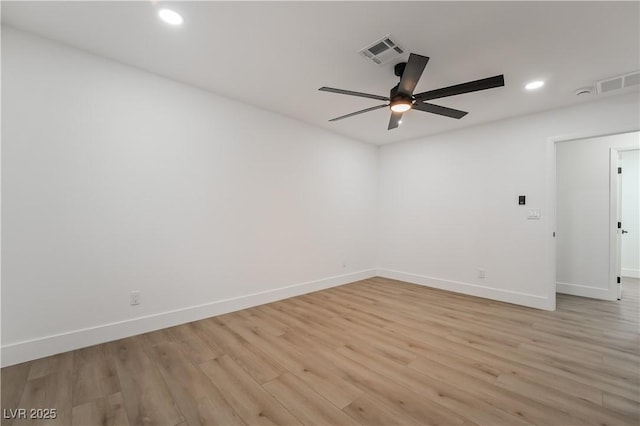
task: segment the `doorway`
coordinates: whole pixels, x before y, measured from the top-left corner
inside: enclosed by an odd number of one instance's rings
[[[633,238],[627,238],[632,232],[622,234],[622,228],[618,228],[619,216],[627,192],[618,194],[618,188],[623,191],[625,182],[618,178],[618,153],[640,149],[640,132],[628,133],[556,142],[556,292],[606,300],[617,300],[620,295],[622,260],[624,250],[621,246],[622,242]],[[636,230],[634,238],[639,238]]]

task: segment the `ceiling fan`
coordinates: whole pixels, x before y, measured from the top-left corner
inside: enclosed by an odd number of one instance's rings
[[[328,121],[335,121],[383,108],[390,107],[391,113],[388,130],[397,128],[404,113],[412,109],[458,119],[462,118],[467,112],[441,106],[425,102],[430,100],[504,86],[504,76],[500,75],[415,94],[413,92],[429,60],[427,57],[411,53],[407,62],[397,63],[394,68],[395,75],[400,77],[400,83],[391,89],[389,97],[328,87],[320,87],[320,91],[328,92],[374,99],[389,102],[383,104],[334,118]]]

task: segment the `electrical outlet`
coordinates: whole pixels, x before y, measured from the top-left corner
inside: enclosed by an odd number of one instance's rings
[[[485,278],[485,270],[482,268],[478,268],[478,278]]]
[[[130,295],[130,305],[139,305],[141,302],[141,295],[140,291],[135,290],[137,291],[132,291]]]

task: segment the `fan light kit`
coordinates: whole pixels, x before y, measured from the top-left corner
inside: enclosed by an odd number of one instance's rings
[[[402,113],[407,111],[412,108],[412,102],[409,100],[404,100],[400,99],[402,100],[395,101],[390,104],[390,108],[393,112]]]
[[[168,9],[162,9],[158,11],[158,16],[165,22],[173,26],[180,26],[183,22],[183,17],[175,11]]]
[[[525,85],[525,89],[528,90],[533,90],[541,88],[545,84],[544,81],[538,80],[534,81],[533,81]]]
[[[429,60],[427,57],[411,53],[407,62],[402,62],[395,65],[394,70],[396,76],[400,77],[400,82],[391,89],[389,97],[328,87],[320,87],[320,91],[367,98],[383,101],[387,103],[334,118],[328,121],[335,121],[383,108],[390,107],[391,113],[388,130],[396,129],[401,124],[402,114],[412,109],[458,119],[462,118],[467,112],[444,107],[426,102],[428,100],[452,96],[504,86],[504,76],[500,75],[425,92],[413,95],[413,92]]]

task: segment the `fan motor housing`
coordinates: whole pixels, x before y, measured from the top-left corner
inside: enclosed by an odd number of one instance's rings
[[[394,74],[399,77],[401,78],[404,72],[405,68],[407,64],[406,62],[400,62],[394,66]]]
[[[390,96],[389,96],[391,104],[392,104],[399,101],[407,101],[412,102],[413,98],[404,94],[398,93],[399,83],[390,90]]]

